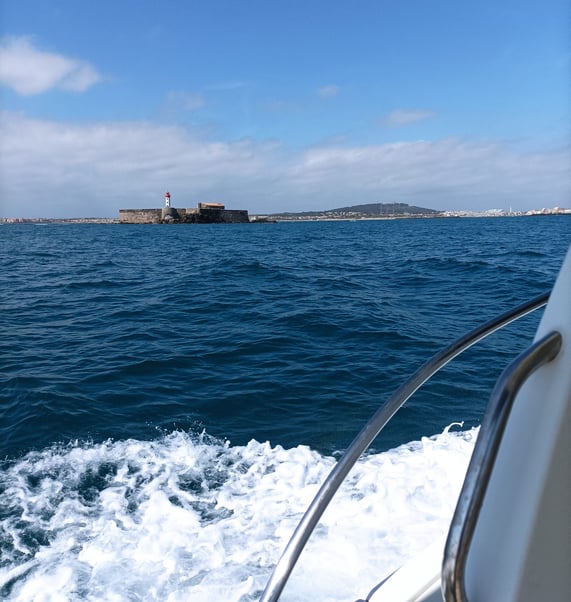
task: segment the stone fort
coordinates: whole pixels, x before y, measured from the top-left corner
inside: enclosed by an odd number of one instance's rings
[[[221,223],[250,223],[249,215],[247,210],[228,210],[223,203],[209,203],[201,202],[194,208],[173,208],[170,203],[171,197],[170,193],[166,191],[164,207],[156,209],[119,209],[119,222],[126,224],[156,224],[165,223],[169,224],[182,223],[200,223],[204,224]]]

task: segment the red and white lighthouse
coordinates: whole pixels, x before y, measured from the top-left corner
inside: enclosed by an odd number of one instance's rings
[[[170,207],[170,196],[171,198],[170,192],[167,191],[165,194],[165,207]]]

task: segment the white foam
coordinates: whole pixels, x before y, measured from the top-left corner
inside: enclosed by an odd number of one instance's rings
[[[237,601],[257,600],[273,567],[305,509],[336,461],[303,446],[288,450],[253,441],[245,446],[235,446],[174,432],[160,440],[149,442],[130,440],[90,445],[82,444],[30,454],[4,472],[6,487],[0,502],[9,511],[0,524],[3,557],[0,572],[0,593],[14,601],[100,600]],[[477,431],[453,432],[446,430],[440,435],[361,459],[316,529],[281,599],[287,602],[315,599],[322,601],[352,600],[364,595],[376,582],[428,545],[447,529]]]

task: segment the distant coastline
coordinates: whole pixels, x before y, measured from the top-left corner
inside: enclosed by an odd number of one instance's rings
[[[440,211],[429,209],[424,210],[413,206],[414,212],[389,212],[379,212],[355,211],[350,208],[308,212],[269,214],[255,214],[250,217],[250,223],[265,222],[336,221],[374,221],[404,219],[467,218],[494,217],[492,218],[509,217],[559,215],[571,215],[571,209],[558,207],[550,208],[534,209],[526,211],[508,211],[496,209],[481,211]],[[57,218],[42,217],[36,218],[6,217],[0,219],[0,224],[120,224],[119,218],[97,217]]]
[[[333,215],[326,212],[313,215],[295,214],[281,215],[259,216],[260,218],[269,217],[279,222],[304,221],[370,221],[404,219],[426,219],[449,218],[489,218],[512,217],[535,216],[558,215],[571,215],[571,209],[557,207],[552,209],[547,209],[523,211],[505,211],[501,210],[473,211],[450,211],[436,212],[429,214],[384,214],[380,215],[362,214],[355,214]],[[257,216],[253,216],[254,220]]]
[[[13,223],[28,224],[76,224],[80,223],[89,224],[112,224],[119,223],[119,218],[104,218],[106,217],[98,218],[94,217],[72,218],[49,218],[45,217],[37,218],[26,218],[14,217],[12,218],[0,218],[0,224],[9,224]]]

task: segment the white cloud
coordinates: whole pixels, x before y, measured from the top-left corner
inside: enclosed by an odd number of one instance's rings
[[[326,85],[328,86],[321,87],[318,91],[319,96],[323,98],[330,98],[335,97],[338,95],[339,91],[339,86],[335,85]]]
[[[117,216],[119,208],[160,207],[165,189],[172,193],[174,206],[191,207],[201,200],[221,200],[232,208],[244,208],[253,213],[326,209],[366,202],[401,202],[438,209],[488,209],[494,207],[525,209],[547,206],[568,206],[571,195],[569,149],[548,152],[522,153],[495,142],[471,142],[453,139],[360,146],[324,145],[303,151],[289,151],[277,142],[257,142],[248,139],[229,142],[202,140],[180,126],[160,126],[145,122],[74,124],[34,120],[19,114],[0,112],[0,214],[6,216]]]
[[[438,209],[485,209],[497,206],[521,209],[557,205],[568,206],[571,190],[571,173],[569,148],[556,152],[534,153],[519,153],[495,142],[470,142],[454,139],[445,139],[432,142],[408,142],[347,148],[318,148],[306,152],[292,179],[301,189],[325,186],[330,190],[339,190],[351,204],[359,198],[366,202],[377,200],[398,201]]]
[[[270,144],[254,146],[249,140],[230,143],[201,141],[192,137],[181,127],[159,126],[144,122],[80,124],[74,124],[28,119],[21,114],[0,113],[0,197],[3,201],[2,213],[22,215],[116,215],[119,208],[138,206],[160,206],[163,193],[169,188],[179,206],[194,206],[198,200],[211,197],[231,199],[234,185],[246,191],[247,180],[255,180],[264,170],[265,157],[276,145]]]
[[[412,110],[402,109],[396,109],[389,113],[381,119],[381,124],[389,126],[402,126],[434,117],[436,113],[432,110],[416,109]]]
[[[22,96],[40,94],[55,88],[81,93],[102,79],[97,71],[88,63],[84,61],[68,58],[61,55],[40,50],[34,46],[32,39],[28,37],[5,37],[0,43],[0,83],[11,88]]]

